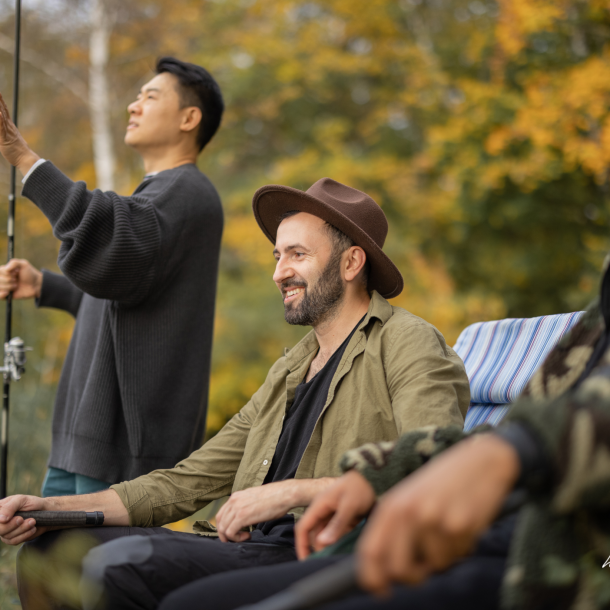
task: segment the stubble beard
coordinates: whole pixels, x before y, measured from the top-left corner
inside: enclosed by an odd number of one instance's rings
[[[309,290],[307,282],[299,282],[287,283],[285,287],[305,287],[304,293],[300,303],[294,306],[290,304],[285,305],[285,320],[292,325],[315,326],[332,319],[336,314],[345,294],[345,285],[341,276],[340,267],[342,253],[333,253],[330,259],[313,286]]]

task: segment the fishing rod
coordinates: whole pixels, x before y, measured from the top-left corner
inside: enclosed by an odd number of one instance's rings
[[[0,470],[0,498],[6,497],[7,493],[9,404],[10,384],[11,380],[18,380],[24,371],[25,357],[25,348],[22,340],[17,337],[11,339],[12,329],[12,294],[8,294],[6,301],[5,339],[4,348],[4,365],[0,370],[3,374],[3,395],[0,446],[1,465]],[[16,127],[18,124],[19,79],[20,59],[21,19],[21,0],[15,0],[15,41],[13,73],[13,98],[12,117]],[[14,257],[14,236],[16,189],[16,167],[11,165],[9,201],[7,225],[7,236],[8,262]]]
[[[240,607],[238,610],[306,610],[327,604],[341,597],[357,591],[358,587],[356,556],[350,555],[334,564],[299,580],[282,591],[257,603]],[[496,518],[498,520],[517,512],[524,506],[528,499],[528,493],[523,489],[519,488],[511,492],[505,500]],[[347,534],[345,538],[351,535]]]

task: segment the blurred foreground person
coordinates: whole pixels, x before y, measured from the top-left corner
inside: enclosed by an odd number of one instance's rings
[[[360,590],[319,607],[325,610],[477,610],[501,608],[508,610],[599,610],[610,607],[610,416],[610,271],[605,271],[600,298],[549,355],[497,430],[483,425],[469,435],[452,426],[411,431],[393,443],[369,444],[345,454],[340,465],[347,473],[332,486],[318,494],[296,528],[297,550],[301,559],[332,544],[371,514],[356,547]],[[346,557],[341,554],[267,568],[243,570],[189,584],[166,598],[159,610],[200,608],[205,591],[206,608],[230,610],[259,601]],[[526,503],[518,513],[496,519],[511,490],[525,493]]]
[[[70,565],[75,566],[75,580],[79,584],[81,559],[67,548],[74,531],[50,532],[23,547],[19,557],[18,578],[23,609],[48,607],[54,598],[87,608],[154,608],[172,590],[205,576],[245,567],[294,561],[294,514],[339,475],[338,458],[347,450],[368,442],[389,441],[420,425],[461,425],[469,402],[469,387],[464,365],[435,328],[405,310],[391,306],[385,298],[398,295],[404,286],[401,274],[382,249],[389,226],[381,209],[368,195],[324,177],[305,192],[275,184],[258,189],[253,202],[255,216],[265,235],[275,244],[276,269],[273,278],[282,296],[286,319],[290,324],[311,325],[314,329],[272,366],[262,387],[214,438],[173,469],[160,470],[94,495],[42,499],[29,496],[14,496],[0,502],[0,535],[5,543],[16,544],[40,535],[33,520],[13,516],[17,510],[79,510],[90,506],[105,513],[108,527],[88,531],[100,541],[113,540],[92,550],[84,560],[83,598],[74,600],[62,587],[70,582]],[[211,501],[232,494],[217,516],[217,531],[206,522],[195,525],[200,534],[218,533],[220,539],[175,532],[159,527],[191,515]]]
[[[135,102],[131,103],[125,142],[141,155],[147,176],[129,198],[111,192],[87,191],[85,183],[72,181],[30,149],[10,119],[4,100],[0,101],[0,153],[25,175],[23,194],[34,202],[49,219],[55,236],[61,240],[58,263],[64,275],[37,270],[26,260],[15,259],[0,268],[0,297],[35,298],[37,306],[63,309],[77,318],[58,388],[53,415],[51,456],[42,494],[52,496],[94,492],[158,468],[172,466],[200,445],[205,428],[219,253],[223,222],[222,204],[214,187],[195,165],[197,157],[219,127],[224,105],[218,84],[204,68],[170,58],[161,58],[156,67],[157,75],[142,87]]]

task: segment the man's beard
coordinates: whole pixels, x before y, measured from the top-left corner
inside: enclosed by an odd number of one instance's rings
[[[285,308],[285,320],[292,325],[314,326],[332,317],[345,293],[345,285],[341,276],[341,265],[342,253],[333,253],[330,259],[315,283],[309,291],[307,282],[301,281],[288,281],[282,286],[284,290],[294,287],[305,287],[300,304],[292,307],[288,304]]]

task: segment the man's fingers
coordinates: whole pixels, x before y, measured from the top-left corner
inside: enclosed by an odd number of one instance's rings
[[[295,532],[296,536],[295,538],[297,554],[300,559],[303,559],[309,555],[310,551],[310,546],[315,547],[314,541],[318,533],[333,514],[335,509],[333,505],[324,499],[317,499],[309,508],[296,524]]]
[[[328,523],[315,539],[317,544],[323,547],[328,546],[335,543],[344,535],[353,529],[354,524],[354,520],[358,518],[355,512],[344,502],[342,502]]]
[[[15,495],[16,496],[11,496],[5,499],[0,502],[0,524],[7,523],[12,519],[14,515],[19,509],[23,508],[25,496]]]
[[[2,113],[3,117],[10,118],[8,109],[1,93],[0,94],[0,112]]]
[[[370,546],[358,550],[357,559],[358,584],[364,589],[378,595],[382,595],[387,594],[388,586],[386,559],[383,547],[375,545],[374,547]]]
[[[13,258],[7,264],[3,266],[6,270],[10,271],[17,270],[22,266],[25,261],[21,259],[17,259]]]
[[[35,527],[35,521],[32,519],[28,519],[24,521],[21,517],[17,517],[10,523],[0,529],[1,536],[8,540],[12,540],[26,533]]]
[[[20,535],[16,537],[12,538],[4,537],[0,537],[0,540],[6,544],[14,546],[18,545],[32,538],[36,535],[37,531],[36,527],[33,527]]]
[[[297,552],[298,559],[304,559],[310,555],[311,549],[315,551],[322,550],[316,547],[316,538],[326,525],[328,521],[328,516],[326,518],[318,521],[312,526],[310,525],[306,528],[295,529],[295,545]],[[298,528],[300,521],[296,523]]]

